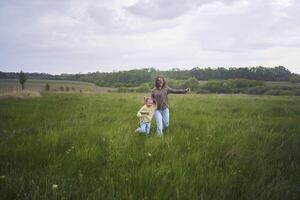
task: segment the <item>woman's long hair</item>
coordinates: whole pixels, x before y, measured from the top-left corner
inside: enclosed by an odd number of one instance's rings
[[[160,75],[156,77],[155,82],[155,87],[158,88],[159,88],[158,80],[160,77],[163,81],[162,89],[163,88],[166,86],[166,81],[164,77],[165,76]]]

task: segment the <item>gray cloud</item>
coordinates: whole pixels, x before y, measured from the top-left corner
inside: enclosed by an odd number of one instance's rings
[[[113,0],[109,1],[99,0],[88,0],[84,1],[76,0],[43,0],[14,1],[2,0],[0,4],[0,70],[9,71],[19,71],[21,68],[26,71],[39,71],[55,73],[69,72],[108,71],[151,66],[163,69],[174,67],[219,66],[239,66],[262,65],[269,66],[284,65],[300,73],[300,2],[295,0],[268,0],[264,1],[256,0],[181,0],[177,1],[165,0]]]
[[[156,0],[152,1],[146,0],[142,0],[126,9],[134,14],[146,17],[157,19],[170,19],[175,18],[186,12],[187,10],[191,8],[191,1],[183,0],[174,1],[170,2],[169,0]]]
[[[154,19],[163,20],[172,19],[180,16],[186,13],[190,10],[206,4],[210,4],[214,2],[220,2],[226,4],[231,4],[237,0],[181,0],[174,1],[166,0],[140,0],[135,4],[131,6],[128,7],[127,10],[132,13],[137,15]]]
[[[268,48],[275,46],[292,46],[299,47],[300,45],[299,28],[300,22],[295,20],[293,23],[291,19],[297,19],[298,12],[291,14],[296,8],[292,6],[282,8],[275,5],[270,1],[266,1],[258,3],[257,1],[251,1],[238,5],[233,9],[229,7],[219,5],[220,8],[228,11],[212,14],[210,13],[213,8],[208,8],[198,9],[200,10],[189,17],[189,22],[183,26],[188,29],[189,36],[194,38],[203,49],[222,51],[233,51],[252,50]]]

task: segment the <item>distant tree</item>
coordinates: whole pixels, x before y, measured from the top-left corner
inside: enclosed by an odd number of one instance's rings
[[[60,86],[60,90],[63,91],[64,91],[64,87],[62,86]]]
[[[200,86],[198,81],[197,79],[193,77],[194,78],[190,78],[184,82],[183,87],[188,88],[189,88],[193,91],[197,90],[199,87]]]
[[[172,88],[182,88],[186,87],[182,85],[187,81],[182,80],[168,79],[167,80],[168,86]],[[152,89],[154,86],[155,85],[152,85]]]
[[[300,75],[294,74],[293,74],[290,79],[291,82],[296,83],[300,83]]]
[[[136,92],[149,92],[150,90],[149,84],[145,83],[143,84],[141,84],[136,90]]]
[[[124,87],[119,87],[118,90],[118,92],[125,93],[125,92],[129,92],[130,90],[128,88]]]
[[[47,83],[45,86],[45,90],[48,91],[50,90],[50,85]]]
[[[271,68],[271,70],[272,70],[275,77],[275,80],[280,81],[288,81],[290,78],[292,74],[289,70],[282,66],[277,66],[279,67]]]
[[[19,75],[19,81],[22,87],[22,90],[26,89],[25,88],[25,83],[27,80],[27,78],[24,72],[22,70]]]

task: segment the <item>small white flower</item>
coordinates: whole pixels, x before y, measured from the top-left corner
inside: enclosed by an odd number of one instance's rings
[[[150,157],[153,155],[149,152],[148,155]]]
[[[0,179],[5,179],[7,177],[3,175],[0,177]]]
[[[66,152],[68,155],[71,151],[71,149],[67,149]]]
[[[53,189],[57,189],[58,187],[58,185],[57,184],[53,184],[52,187]]]

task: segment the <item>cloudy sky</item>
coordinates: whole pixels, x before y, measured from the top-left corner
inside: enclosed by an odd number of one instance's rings
[[[195,67],[234,67],[261,66],[271,67],[281,65],[285,66],[293,72],[300,73],[300,1],[294,0],[133,0],[0,0],[0,71],[12,71],[45,72],[54,74],[102,71],[124,70],[136,68],[154,67],[162,70],[174,68],[189,69]]]

